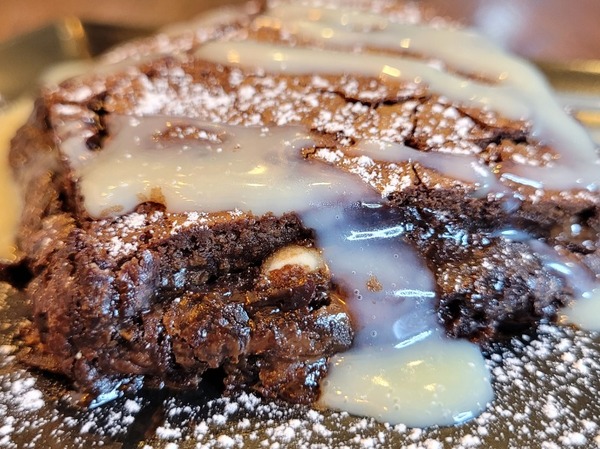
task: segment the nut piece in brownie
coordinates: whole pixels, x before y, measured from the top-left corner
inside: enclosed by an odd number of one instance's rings
[[[137,44],[146,57],[108,67],[44,92],[33,116],[14,141],[11,160],[27,202],[19,243],[35,276],[27,289],[34,305],[28,363],[69,376],[79,388],[100,391],[143,376],[147,381],[193,387],[208,369],[223,368],[227,388],[252,388],[265,395],[302,403],[315,400],[332,354],[349,349],[355,335],[358,346],[373,343],[364,331],[372,324],[357,304],[372,301],[373,314],[381,316],[391,302],[399,314],[416,295],[427,317],[414,325],[414,332],[430,332],[438,324],[428,321],[435,312],[450,335],[484,341],[556,316],[557,309],[581,294],[598,273],[598,201],[595,150],[582,130],[554,103],[544,84],[527,64],[481,44],[482,57],[463,58],[451,45],[466,47],[478,39],[468,32],[414,23],[419,11],[390,1],[358,2],[349,27],[340,26],[340,11],[326,8],[313,21],[310,8],[275,2],[248,16],[230,15],[199,30],[186,30]],[[369,264],[381,249],[381,261],[420,259],[384,276]],[[131,47],[110,54],[111,62],[131,55]],[[398,46],[398,36],[407,36],[411,48]],[[376,338],[396,338],[389,328]],[[576,276],[561,268],[577,265]],[[331,247],[355,248],[353,255]]]

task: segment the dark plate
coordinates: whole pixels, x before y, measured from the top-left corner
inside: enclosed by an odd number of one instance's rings
[[[420,429],[392,426],[345,414],[261,401],[252,395],[220,400],[218,388],[208,382],[198,391],[184,394],[167,391],[146,391],[133,396],[124,396],[95,409],[80,409],[64,381],[43,373],[28,371],[13,357],[18,348],[18,325],[27,314],[28,305],[22,295],[4,284],[0,286],[0,447],[13,448],[181,448],[327,448],[331,447],[368,448],[542,448],[547,449],[565,447],[600,448],[600,337],[596,334],[543,325],[536,334],[525,335],[498,345],[487,355],[497,397],[482,416],[459,427]],[[69,19],[0,46],[0,92],[9,102],[32,87],[40,72],[56,62],[90,57],[123,40],[145,34],[149,30],[127,29]],[[578,70],[585,66],[543,63],[542,67],[557,87],[576,93],[563,96],[567,103],[573,98],[584,99],[577,104],[592,104],[599,77],[594,71]]]
[[[27,313],[28,305],[21,294],[5,285],[0,304],[0,349],[5,357],[0,367],[0,448],[164,448],[168,449],[215,448],[276,448],[287,447],[310,448],[451,448],[557,448],[564,447],[595,448],[600,445],[600,402],[597,395],[600,390],[600,339],[597,335],[551,326],[542,326],[536,335],[526,335],[498,345],[487,355],[497,397],[482,416],[461,426],[448,428],[408,429],[403,426],[392,426],[345,414],[263,401],[251,395],[219,400],[219,391],[209,380],[200,390],[185,394],[169,391],[145,391],[136,395],[124,396],[112,402],[90,410],[77,407],[64,381],[43,373],[28,371],[16,361],[12,354],[18,350],[17,327]]]
[[[50,67],[58,63],[77,60],[89,59],[100,54],[118,43],[148,34],[153,30],[142,28],[134,28],[115,26],[108,24],[81,21],[76,18],[66,18],[43,28],[0,44],[0,97],[9,102],[32,90],[36,86],[39,76]]]

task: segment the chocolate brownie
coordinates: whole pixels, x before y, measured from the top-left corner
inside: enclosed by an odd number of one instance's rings
[[[526,64],[501,53],[482,61],[443,48],[473,43],[473,36],[446,25],[427,26],[428,18],[413,6],[378,0],[354,3],[348,26],[336,22],[339,12],[324,7],[318,19],[302,21],[311,10],[289,3],[249,4],[197,24],[116,49],[100,60],[98,70],[43,91],[30,120],[13,140],[11,163],[26,200],[18,243],[33,276],[26,290],[34,305],[28,333],[28,364],[68,376],[77,388],[98,393],[126,384],[166,385],[192,389],[209,370],[221,369],[227,390],[246,388],[294,402],[314,402],[332,355],[350,348],[356,333],[368,327],[353,305],[359,290],[336,270],[329,247],[373,239],[404,257],[413,252],[423,264],[417,269],[432,276],[437,317],[451,336],[485,342],[556,317],[558,309],[581,294],[581,284],[560,267],[575,265],[583,278],[600,274],[597,176],[590,168],[598,157],[581,129],[532,82],[543,84]],[[370,270],[365,292],[386,294],[387,280]],[[365,258],[366,246],[352,246],[342,259]],[[411,33],[400,45],[388,35]],[[409,286],[395,296],[419,290]]]

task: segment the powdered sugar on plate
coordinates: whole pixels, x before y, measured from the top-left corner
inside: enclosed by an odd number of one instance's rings
[[[535,337],[523,336],[496,347],[488,356],[489,367],[494,372],[497,398],[483,415],[460,427],[449,428],[411,429],[402,425],[392,426],[338,412],[324,412],[297,406],[283,406],[259,399],[251,394],[243,393],[237,397],[216,399],[202,406],[185,406],[176,398],[164,403],[167,413],[163,424],[175,429],[183,424],[182,447],[211,448],[247,447],[282,448],[292,444],[299,448],[377,448],[400,447],[429,449],[446,448],[542,448],[546,449],[567,447],[588,448],[600,447],[600,408],[596,399],[600,383],[599,375],[599,337],[566,328],[543,325]],[[164,439],[158,434],[147,442],[149,447],[164,448]]]
[[[497,398],[481,416],[459,427],[415,429],[400,425],[393,426],[341,412],[315,410],[304,406],[291,406],[262,399],[251,393],[222,398],[216,388],[208,383],[196,392],[181,394],[164,391],[152,391],[124,397],[98,408],[84,409],[75,406],[64,383],[49,376],[28,371],[18,364],[15,355],[19,348],[14,338],[19,321],[24,314],[22,297],[6,287],[0,306],[0,448],[111,448],[132,447],[149,449],[254,448],[378,448],[403,447],[412,449],[529,448],[600,448],[600,404],[597,399],[600,388],[600,335],[549,325],[540,326],[536,335],[525,335],[494,346],[487,354],[488,365],[493,375]]]

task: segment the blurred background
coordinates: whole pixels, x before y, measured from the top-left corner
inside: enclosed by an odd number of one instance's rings
[[[446,16],[459,19],[475,26],[516,52],[531,58],[551,60],[600,59],[600,0],[501,0],[416,0],[426,5],[434,7]],[[145,27],[155,27],[176,21],[186,19],[210,7],[237,2],[233,0],[104,0],[100,1],[82,0],[0,0],[0,42],[43,26],[65,16],[77,16],[86,20]]]

